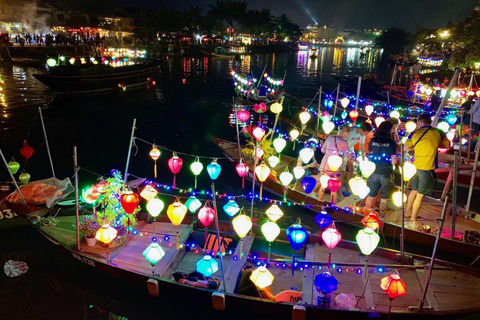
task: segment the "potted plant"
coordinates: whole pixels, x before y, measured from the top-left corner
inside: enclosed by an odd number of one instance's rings
[[[96,240],[95,236],[97,231],[100,227],[95,218],[91,217],[92,218],[85,218],[83,222],[81,223],[80,224],[80,232],[82,233],[86,240],[87,246],[95,246],[96,242]]]

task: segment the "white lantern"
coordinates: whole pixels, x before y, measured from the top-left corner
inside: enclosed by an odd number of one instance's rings
[[[416,123],[412,121],[408,121],[405,125],[405,126],[407,133],[409,133],[413,132],[416,128],[417,127]]]
[[[299,153],[301,160],[302,158],[303,163],[307,163],[311,160],[314,155],[314,151],[310,148],[303,148]]]
[[[369,116],[372,114],[372,113],[374,109],[375,108],[371,105],[367,105],[366,107],[365,105],[365,111],[368,117]]]
[[[273,155],[274,156],[270,156],[268,159],[269,164],[271,168],[273,168],[277,166],[280,160],[278,157]]]
[[[298,137],[300,133],[299,132],[297,129],[292,129],[290,132],[290,136],[292,140],[296,140]]]
[[[366,196],[367,197],[371,190],[367,185],[365,188],[358,190],[358,197],[363,200]]]
[[[303,124],[305,124],[310,120],[311,116],[309,112],[305,111],[304,111],[299,114],[300,122]]]
[[[438,123],[437,128],[443,131],[444,132],[448,132],[450,127],[450,126],[447,122],[441,121],[443,122]]]
[[[277,153],[281,153],[281,151],[285,148],[286,144],[286,140],[281,137],[278,137],[280,138],[276,138],[273,142],[273,145]]]
[[[290,184],[293,179],[293,175],[289,172],[287,171],[283,171],[279,176],[279,180],[281,181],[282,185],[286,187],[287,186]]]
[[[322,125],[323,131],[324,129],[325,134],[330,134],[330,133],[335,127],[334,123],[333,123],[329,121],[325,122],[323,122]]]
[[[385,118],[381,116],[379,116],[375,118],[375,123],[377,127],[379,127],[381,123],[385,121]]]
[[[402,193],[400,190],[395,192],[392,195],[392,199],[395,206],[400,207],[402,206]],[[403,202],[404,204],[407,200],[407,196],[404,194],[403,195]]]
[[[270,220],[274,222],[281,218],[284,214],[282,210],[279,208],[277,204],[273,204],[270,208],[266,210],[266,214]]]
[[[342,108],[346,108],[350,103],[350,100],[349,99],[345,97],[346,98],[341,99],[341,101],[340,101],[342,106],[344,107]]]
[[[396,111],[392,111],[390,114],[391,119],[392,118],[396,118],[398,119],[400,118],[400,114],[399,112],[395,110]]]
[[[416,167],[413,163],[409,162],[405,162],[403,166],[405,171],[404,172],[404,181],[408,181],[415,175],[417,171]],[[400,166],[400,174],[402,171],[402,166]]]
[[[329,166],[331,171],[335,172],[336,171],[342,166],[343,160],[340,156],[336,155],[333,155],[328,158],[327,162]]]
[[[328,181],[332,178],[328,175],[325,174],[320,177],[320,179],[321,187],[323,188],[327,188],[328,186]]]
[[[300,166],[298,166],[293,169],[293,173],[296,180],[297,178],[297,180],[301,178],[305,173],[306,172],[304,168]]]
[[[361,190],[366,188],[367,186],[365,180],[360,177],[353,177],[355,178],[351,178],[348,183],[351,190],[354,195],[359,195],[360,191]]]
[[[366,178],[367,178],[373,174],[376,168],[376,164],[373,162],[367,159],[364,161],[360,161],[360,165],[359,166],[363,176]]]

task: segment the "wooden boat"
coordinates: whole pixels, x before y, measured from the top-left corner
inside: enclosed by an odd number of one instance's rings
[[[324,206],[332,218],[345,222],[357,227],[362,227],[361,219],[365,216],[361,213],[353,213],[352,210],[353,199],[347,200],[334,208],[330,208],[328,202],[328,198],[319,200],[305,194],[300,184],[298,183],[289,187],[287,194],[287,198],[296,202],[304,202],[313,205],[310,209],[316,212],[320,211]],[[439,242],[438,247],[439,251],[463,257],[472,261],[480,256],[480,245],[442,237]],[[292,167],[296,165],[297,159],[283,155],[282,154],[281,161],[272,171],[269,177],[263,184],[263,188],[274,194],[283,197],[283,186],[277,178],[277,173],[283,172],[286,166]],[[397,210],[390,210],[387,215],[382,226],[381,233],[397,240],[400,236],[401,224],[401,213]],[[405,227],[405,242],[418,246],[429,248],[433,247],[435,240],[434,234],[423,232]],[[430,223],[433,230],[437,220],[440,216],[440,210],[442,203],[432,200],[425,202],[420,212],[420,221],[426,223]],[[215,143],[219,146],[226,156],[235,164],[238,160],[238,149],[236,143],[214,138]],[[456,221],[456,230],[462,232],[469,230],[480,230],[480,226],[478,222],[457,216]],[[247,178],[252,179],[253,166],[253,162],[247,160],[250,170]],[[451,220],[445,221],[445,228],[451,228]],[[344,204],[345,208],[341,205]]]
[[[203,237],[203,230],[196,231],[190,214],[178,228],[173,226],[163,214],[151,225],[140,218],[134,232],[129,233],[123,243],[113,248],[108,248],[97,243],[93,248],[83,245],[76,250],[75,217],[66,215],[57,218],[58,222],[55,226],[30,222],[33,227],[58,248],[60,252],[71,259],[96,269],[101,272],[130,283],[140,290],[167,302],[173,299],[188,299],[188,309],[197,316],[212,314],[222,318],[247,318],[253,316],[268,319],[315,319],[324,318],[365,319],[373,317],[384,319],[389,311],[389,300],[379,287],[380,280],[390,273],[382,270],[398,269],[407,286],[407,295],[396,299],[391,305],[391,319],[463,319],[467,316],[475,316],[480,310],[480,275],[479,270],[445,262],[438,262],[434,269],[430,287],[426,295],[428,307],[421,312],[408,306],[418,305],[428,259],[418,256],[412,256],[413,264],[402,264],[396,261],[397,252],[379,248],[368,259],[368,273],[363,273],[366,257],[359,254],[355,243],[341,241],[333,251],[331,272],[338,281],[338,288],[331,297],[332,307],[317,306],[317,295],[314,283],[315,276],[326,270],[328,249],[322,244],[320,234],[310,234],[304,252],[291,252],[283,229],[273,246],[273,254],[268,269],[275,277],[270,289],[272,293],[282,293],[270,298],[238,294],[237,279],[246,265],[256,266],[267,262],[265,253],[261,249],[254,252],[252,248],[267,247],[266,241],[254,236],[261,233],[257,225],[243,240],[243,246],[237,245],[233,253],[223,256],[223,264],[225,272],[224,283],[219,271],[211,277],[220,282],[220,291],[197,287],[194,280],[181,285],[172,278],[172,272],[189,272],[195,270],[196,262],[203,257],[202,249],[192,249],[195,236]],[[153,268],[141,254],[152,241],[152,237],[157,237],[165,255]],[[337,306],[335,298],[341,293],[353,294],[357,302],[354,308],[347,309]],[[220,223],[221,236],[239,239],[228,233],[230,223]],[[174,244],[176,235],[183,246],[177,250]],[[33,211],[29,218],[36,217]]]
[[[112,91],[122,91],[132,88],[149,84],[158,72],[160,63],[156,62],[150,63],[141,63],[133,65],[117,67],[102,65],[68,66],[58,66],[51,68],[47,74],[34,74],[34,77],[51,89],[62,94],[73,94],[90,93]]]

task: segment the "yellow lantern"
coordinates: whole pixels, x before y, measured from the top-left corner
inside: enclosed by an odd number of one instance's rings
[[[404,172],[404,181],[410,181],[411,178],[415,175],[417,171],[416,167],[413,163],[409,162],[405,162],[403,166],[405,171]],[[400,173],[402,173],[402,166],[400,166]]]
[[[413,132],[416,128],[417,127],[416,123],[412,121],[408,121],[405,125],[405,130],[406,128],[407,133],[409,133]]]
[[[261,266],[254,270],[251,275],[250,280],[261,290],[262,290],[269,286],[273,283],[274,277],[267,269],[265,266]]]
[[[301,178],[305,173],[306,172],[304,168],[300,166],[298,166],[293,169],[293,173],[296,180],[297,178],[297,180]]]
[[[141,191],[140,196],[147,201],[149,201],[157,196],[158,193],[156,189],[151,185],[148,185]]]
[[[258,179],[261,183],[260,192],[260,199],[262,199],[263,182],[267,179],[270,174],[271,170],[265,163],[260,164],[262,165],[256,167],[255,170],[256,175]]]
[[[277,204],[274,203],[271,207],[266,210],[266,214],[269,219],[274,222],[275,222],[279,219],[284,215],[283,211],[279,208]]]
[[[300,133],[299,132],[296,128],[292,129],[290,132],[290,136],[292,140],[296,140],[298,137]]]
[[[346,108],[350,103],[350,100],[349,99],[345,97],[346,98],[344,98],[340,100],[341,104],[344,107],[342,108]]]
[[[402,206],[402,192],[399,190],[392,194],[392,199],[395,206],[400,207]],[[407,197],[404,193],[403,195],[403,202],[404,204],[407,200]]]
[[[252,223],[251,218],[244,214],[238,214],[232,221],[232,225],[235,231],[240,238],[244,238],[252,228]]]
[[[375,118],[375,124],[378,128],[379,127],[381,123],[385,121],[385,118],[381,116],[379,116]]]
[[[340,156],[336,155],[333,155],[328,158],[327,162],[329,166],[331,171],[335,172],[342,166],[343,160]]]
[[[363,176],[368,179],[371,174],[373,174],[376,169],[376,164],[373,162],[367,159],[363,160],[365,161],[360,161],[360,165],[359,166]]]
[[[326,134],[330,134],[331,132],[335,127],[334,123],[330,122],[331,121],[326,121],[322,123],[322,127],[325,133]]]
[[[153,146],[149,154],[149,155],[154,161],[154,177],[157,178],[157,167],[156,162],[160,156],[161,154],[160,150],[154,145]]]
[[[368,117],[369,116],[372,114],[372,113],[374,109],[375,108],[371,105],[367,105],[366,107],[365,105],[365,111]]]
[[[96,233],[96,234],[95,238],[103,243],[107,245],[109,244],[116,238],[117,234],[117,230],[114,228],[109,225],[111,224],[105,223]]]
[[[267,241],[272,242],[277,238],[280,233],[280,229],[278,225],[274,222],[270,221],[268,221],[262,225],[261,230],[263,234]]]
[[[310,120],[311,116],[309,112],[305,111],[304,111],[299,114],[300,122],[303,124],[305,124]]]
[[[276,102],[274,103],[270,106],[270,111],[275,114],[278,114],[282,112],[283,111],[283,107],[280,103]]]
[[[173,225],[178,226],[181,224],[187,212],[187,207],[177,199],[173,204],[170,204],[167,210],[167,215],[171,221]]]
[[[321,187],[323,188],[327,188],[328,186],[328,181],[332,178],[329,175],[323,174],[320,178]]]
[[[361,190],[366,188],[367,186],[365,180],[360,177],[356,176],[358,177],[351,178],[348,183],[352,192],[355,196],[359,195],[360,192],[361,194]]]
[[[391,118],[395,118],[399,119],[400,117],[400,113],[397,111],[395,110],[391,112],[390,115]]]

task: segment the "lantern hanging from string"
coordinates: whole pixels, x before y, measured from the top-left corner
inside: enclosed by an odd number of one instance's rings
[[[187,207],[182,203],[177,198],[174,203],[169,205],[167,209],[167,215],[174,226],[177,226],[176,237],[176,247],[177,251],[180,248],[179,243],[179,234],[178,227],[182,222],[187,212]]]
[[[320,229],[324,229],[331,225],[333,222],[332,218],[328,215],[327,211],[323,210],[314,217],[315,222],[316,222]]]
[[[312,148],[307,148],[307,147],[300,150],[299,155],[305,165],[307,163],[313,158],[314,154],[314,152]]]
[[[122,207],[127,214],[133,214],[138,205],[140,200],[138,195],[130,190],[125,190],[120,197],[120,202]]]
[[[288,185],[292,182],[293,178],[293,175],[289,172],[288,167],[286,167],[284,172],[283,172],[279,175],[279,179],[283,186],[284,195],[284,199],[286,199],[286,194]]]
[[[345,97],[346,98],[341,99],[340,101],[343,108],[347,108],[350,103],[350,100],[349,99]]]
[[[387,293],[388,297],[390,300],[394,300],[396,298],[407,294],[407,288],[406,284],[402,281],[399,274],[397,270],[394,270],[394,272],[388,276],[381,279],[380,284],[381,289],[385,291]]]
[[[300,123],[301,122],[304,126],[311,118],[311,116],[309,112],[308,111],[304,111],[299,114]]]
[[[153,241],[143,252],[143,255],[146,260],[154,267],[158,261],[159,261],[165,256],[165,252],[161,247],[158,242]],[[154,270],[153,268],[153,272],[154,274]]]
[[[294,167],[293,172],[293,176],[294,174],[295,179],[299,180],[304,175],[306,171],[305,170],[302,166],[296,166],[298,167]]]
[[[230,199],[223,207],[223,209],[227,215],[231,218],[235,216],[240,210],[240,208],[238,204],[232,199]]]
[[[263,164],[263,161],[261,165],[256,167],[255,170],[256,175],[258,179],[261,183],[260,192],[260,199],[262,199],[263,183],[268,177],[269,176],[271,171],[269,167],[264,163]]]
[[[349,115],[353,122],[355,122],[358,117],[359,113],[357,112],[359,111],[353,110],[349,112]]]
[[[189,197],[190,198],[186,201],[185,205],[187,208],[191,213],[195,213],[202,205],[201,201],[193,195]]]
[[[12,174],[16,174],[18,171],[20,167],[20,164],[17,162],[12,158],[12,160],[7,164]]]
[[[147,202],[156,197],[158,193],[156,189],[150,184],[149,184],[140,192],[140,196],[147,201]]]
[[[361,221],[363,225],[367,228],[374,230],[376,230],[380,228],[381,222],[376,212],[375,211],[371,211],[369,214],[364,216]]]
[[[306,176],[302,178],[301,183],[304,190],[306,194],[310,194],[313,190],[315,187],[317,182],[315,178],[311,176]]]
[[[402,206],[402,192],[399,190],[392,194],[392,198],[394,205],[398,208]],[[404,204],[407,200],[407,197],[403,192],[403,202]]]
[[[247,164],[245,164],[243,158],[242,158],[236,166],[236,170],[239,175],[242,179],[242,188],[244,188],[244,178],[247,174],[249,170],[249,168]]]
[[[247,110],[241,109],[236,112],[237,119],[242,122],[245,122],[249,120],[250,118],[250,114]]]
[[[299,219],[301,218],[297,219],[296,223],[287,228],[286,233],[288,239],[290,243],[290,244],[294,250],[298,250],[304,246],[308,239],[308,233],[306,229],[301,225],[301,220]]]
[[[335,178],[330,178],[328,181],[328,186],[331,191],[334,192],[338,191],[341,187],[342,186],[341,181]]]
[[[320,180],[321,188],[325,188],[324,189],[328,187],[328,183],[331,178],[329,175],[325,174],[323,174],[320,178]]]
[[[30,174],[24,171],[19,175],[19,179],[23,184],[27,184],[29,181],[31,177]]]
[[[149,156],[150,156],[153,161],[154,159],[154,177],[157,178],[157,165],[156,163],[161,154],[161,152],[154,144],[153,146],[150,152],[149,151]]]
[[[255,159],[258,161],[262,158],[264,154],[264,151],[260,146],[256,148]]]
[[[240,238],[240,253],[241,251],[240,257],[243,257],[243,239],[248,233],[251,230],[252,226],[252,222],[250,218],[244,214],[241,213],[234,218],[233,217],[232,224],[233,228],[237,234]]]
[[[373,162],[367,159],[366,159],[362,161],[361,160],[359,166],[362,174],[364,177],[368,179],[374,172],[376,169],[376,164]]]
[[[401,115],[400,114],[397,110],[392,111],[389,115],[391,117],[389,118],[394,118],[399,119]]]
[[[198,218],[204,227],[208,227],[213,221],[215,218],[215,210],[209,206],[208,201],[207,201],[204,206],[198,212]]]
[[[284,213],[283,212],[278,206],[275,202],[274,204],[266,210],[266,214],[269,219],[274,222],[275,222],[282,217],[283,217]]]
[[[105,244],[108,245],[116,238],[117,234],[117,230],[114,228],[109,225],[111,224],[105,223],[107,224],[103,224],[101,228],[96,232],[96,234],[95,238]]]
[[[207,171],[212,181],[216,180],[221,172],[221,166],[217,163],[217,159],[213,159],[211,163],[208,165],[207,166]]]
[[[328,157],[327,162],[331,171],[335,172],[341,167],[343,163],[343,158],[338,155],[335,154]]]
[[[405,125],[406,132],[409,133],[413,132],[416,128],[417,127],[416,123],[412,121],[408,121]]]
[[[270,111],[275,114],[278,114],[282,112],[283,111],[283,107],[280,103],[276,102],[274,103],[270,106]]]
[[[205,255],[205,256],[198,261],[197,260],[196,267],[196,271],[202,274],[206,277],[209,277],[220,269],[217,261],[210,255]]]
[[[258,126],[252,131],[253,136],[257,142],[260,142],[263,138],[265,135],[265,129],[264,129],[259,126]]]
[[[346,111],[343,111],[341,114],[341,118],[344,120],[347,118],[348,114]]]
[[[360,177],[356,176],[358,177],[351,178],[348,183],[351,190],[354,195],[357,196],[361,190],[367,187],[367,185],[364,179]]]
[[[286,145],[286,140],[280,136],[279,137],[273,140],[273,145],[276,151],[276,152],[280,154],[282,152]]]
[[[335,127],[334,123],[329,121],[326,121],[322,123],[322,127],[325,133],[326,134],[330,134]]]
[[[335,278],[330,272],[326,271],[325,271],[315,276],[314,284],[316,288],[316,290],[320,292],[324,295],[328,295],[337,290],[338,282]]]
[[[300,133],[296,128],[293,129],[289,132],[291,133],[289,133],[292,140],[295,141],[298,137]]]
[[[372,113],[374,109],[375,108],[371,105],[366,105],[365,107],[365,111],[368,117],[369,116],[372,114]]]
[[[265,266],[261,266],[254,270],[250,276],[250,280],[261,290],[265,290],[264,289],[269,286],[273,283],[274,277],[271,273]]]
[[[330,269],[332,249],[335,248],[342,238],[340,232],[335,228],[335,224],[333,222],[332,225],[328,228],[323,231],[321,236],[325,244],[329,249],[329,253],[328,264],[327,268]]]
[[[357,196],[362,200],[368,196],[371,190],[370,189],[367,185],[366,187],[359,190],[358,189],[358,194]]]
[[[443,121],[437,124],[437,128],[443,131],[444,132],[448,132],[450,127],[450,125],[446,122]]]
[[[190,165],[190,168],[195,177],[194,187],[196,190],[197,186],[197,180],[198,174],[199,176],[203,169],[203,164],[199,161],[199,157],[198,156],[194,159],[196,160]]]
[[[269,157],[268,160],[270,167],[275,168],[278,164],[280,161],[280,160],[277,156],[273,155]]]
[[[366,228],[361,230],[357,233],[356,240],[358,245],[362,253],[363,254],[368,256],[369,255],[375,250],[380,240],[380,239],[379,235],[369,228]]]
[[[34,152],[34,149],[30,146],[28,144],[26,140],[24,140],[22,148],[20,149],[20,153],[25,159],[24,165],[23,166],[25,167],[28,161],[32,156]]]
[[[159,216],[159,215],[164,208],[164,203],[161,199],[155,198],[153,198],[147,202],[147,204],[146,208],[150,215],[155,218],[155,217]]]
[[[271,245],[272,242],[277,238],[281,231],[279,227],[276,223],[271,221],[268,221],[262,225],[261,230],[265,238],[269,243],[267,261],[270,261]]]
[[[449,114],[445,117],[445,121],[451,126],[452,126],[456,123],[458,118],[453,114]]]
[[[168,160],[168,164],[169,168],[174,175],[173,184],[173,188],[176,188],[176,174],[178,174],[183,164],[183,160],[177,156],[175,152],[173,152],[173,157]]]
[[[408,182],[409,181],[411,180],[416,173],[417,171],[416,167],[413,163],[409,162],[405,162],[403,165],[404,170],[403,177],[404,181]],[[402,166],[400,166],[400,173],[402,173]]]
[[[381,123],[385,121],[385,118],[381,116],[377,116],[375,119],[375,124],[377,127],[377,128],[379,127]]]

